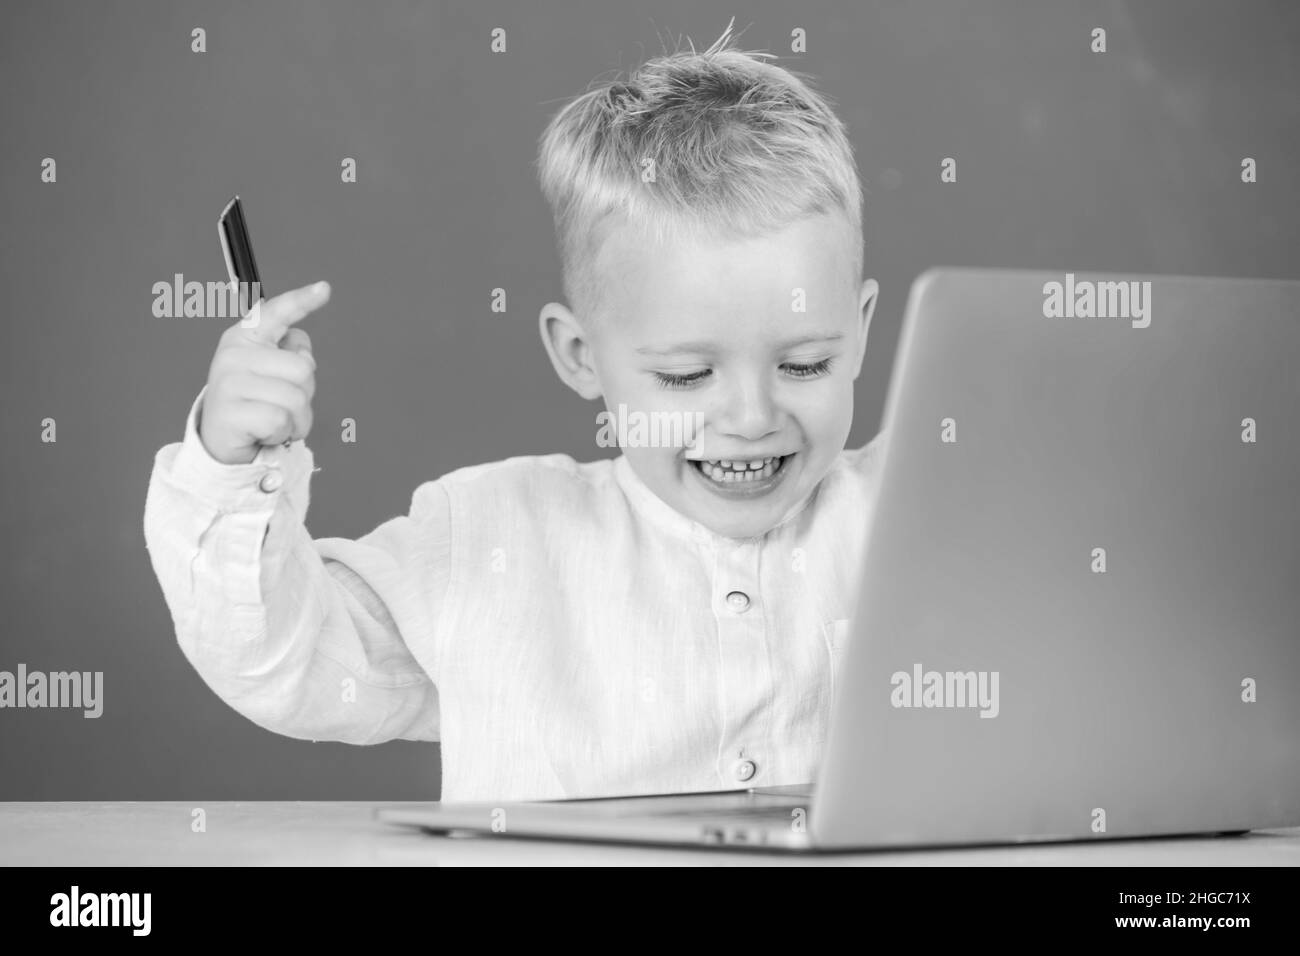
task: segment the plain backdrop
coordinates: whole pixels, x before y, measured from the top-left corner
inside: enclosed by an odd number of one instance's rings
[[[858,395],[852,447],[877,432],[908,285],[924,268],[940,264],[1299,278],[1300,5],[1290,2],[1026,2],[698,2],[253,3],[6,2],[0,10],[0,242],[4,300],[0,440],[4,453],[1,669],[104,671],[104,716],[88,721],[77,711],[0,710],[0,799],[424,799],[439,795],[438,746],[401,741],[367,748],[278,737],[242,718],[211,692],[183,658],[144,546],[141,518],[154,453],[178,439],[226,321],[152,317],[152,285],[178,274],[201,281],[224,281],[215,217],[232,193],[242,195],[263,276],[272,293],[325,277],[335,287],[331,306],[307,320],[318,361],[312,535],[357,537],[407,508],[414,487],[457,467],[518,455],[563,452],[585,461],[610,454],[595,445],[595,412],[556,379],[535,331],[539,306],[562,295],[551,221],[534,177],[535,144],[549,115],[593,80],[630,67],[687,37],[706,48],[735,16],[741,46],[774,52],[833,98],[852,135],[865,188],[866,269],[883,289]],[[340,443],[338,421],[356,419],[358,443]],[[340,183],[342,158],[357,159],[359,182]],[[789,56],[793,29],[806,29],[808,52]],[[1240,182],[1242,158],[1257,160],[1258,183]],[[57,159],[57,184],[39,181],[44,157]],[[1107,29],[1107,53],[1090,52],[1092,28]],[[944,157],[957,159],[957,183],[939,182]],[[489,310],[495,287],[508,290],[507,314]],[[207,53],[190,52],[193,28],[207,29]],[[41,420],[57,420],[57,443],[41,442]],[[507,53],[489,51],[494,27],[506,30]]]

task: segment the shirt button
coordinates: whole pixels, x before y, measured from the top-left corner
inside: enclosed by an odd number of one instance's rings
[[[736,613],[742,613],[748,609],[750,605],[750,599],[748,595],[739,590],[728,593],[725,599],[727,606]]]
[[[756,766],[753,761],[746,759],[737,761],[733,768],[733,772],[736,779],[742,782],[750,780],[756,774]]]
[[[268,493],[273,492],[280,488],[283,480],[280,472],[272,470],[264,474],[259,483],[259,488],[263,491]]]

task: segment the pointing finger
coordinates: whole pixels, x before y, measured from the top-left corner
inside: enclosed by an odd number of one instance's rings
[[[318,282],[313,285],[289,291],[269,300],[259,300],[239,324],[245,335],[252,341],[273,346],[278,345],[289,327],[328,302],[331,290],[328,282]]]

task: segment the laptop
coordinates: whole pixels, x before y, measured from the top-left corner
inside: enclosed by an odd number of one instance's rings
[[[860,573],[861,584],[817,780],[783,787],[499,804],[410,804],[376,810],[379,820],[443,834],[816,851],[1033,843],[1248,831],[1300,825],[1300,281],[946,268],[924,272],[911,289],[884,414],[885,453]]]

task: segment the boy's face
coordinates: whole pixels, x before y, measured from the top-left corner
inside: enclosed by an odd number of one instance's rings
[[[630,442],[622,448],[637,475],[657,496],[679,512],[726,537],[751,537],[769,531],[805,501],[845,447],[853,414],[853,384],[860,370],[877,287],[872,279],[860,285],[853,276],[850,226],[839,214],[806,218],[777,234],[745,240],[652,247],[628,229],[616,229],[603,243],[598,261],[605,306],[601,319],[584,330],[562,306],[549,305],[542,313],[543,338],[562,378],[587,398],[602,397],[615,422],[622,418],[634,429],[638,412],[645,427],[642,442],[654,436],[651,420],[657,416],[661,440],[692,433],[693,447],[648,447]]]

